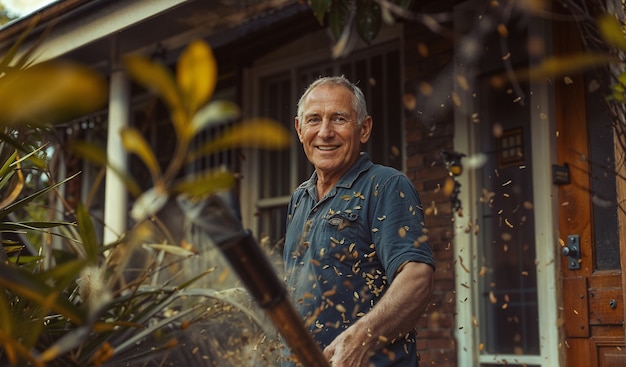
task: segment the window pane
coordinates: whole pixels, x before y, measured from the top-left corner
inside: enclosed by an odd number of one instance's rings
[[[287,207],[285,206],[266,208],[260,211],[259,226],[259,238],[262,240],[268,240],[268,244],[270,248],[276,247],[282,239],[285,228],[285,224],[287,212]]]
[[[484,86],[481,101],[481,117],[478,134],[481,138],[480,149],[485,153],[488,160],[481,170],[481,182],[482,197],[479,206],[480,219],[479,225],[479,266],[481,270],[479,275],[480,297],[480,342],[484,344],[484,351],[491,354],[539,354],[539,342],[535,243],[534,239],[533,200],[530,140],[530,114],[528,104],[524,105],[506,90],[493,90]]]
[[[613,129],[603,101],[603,97],[600,92],[588,94],[588,109],[587,114],[589,122],[588,126],[590,143],[590,157],[591,183],[594,247],[595,268],[599,270],[611,270],[620,269],[620,255],[618,227],[618,208],[615,198],[617,197],[616,176]]]
[[[292,94],[289,73],[285,72],[280,74],[264,78],[261,83],[261,88],[260,93],[261,99],[259,108],[260,116],[272,118],[283,124],[288,131],[293,131]],[[293,189],[290,184],[290,172],[291,168],[290,163],[291,152],[288,150],[271,150],[263,152],[260,162],[261,198],[268,198],[289,195]]]

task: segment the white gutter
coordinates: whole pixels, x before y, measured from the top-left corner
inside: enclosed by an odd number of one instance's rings
[[[78,17],[74,17],[71,22],[62,23],[55,26],[53,32],[47,36],[46,40],[36,56],[36,62],[40,62],[53,59],[92,42],[113,34],[134,24],[141,22],[167,10],[185,3],[190,0],[135,0],[131,1],[107,2],[107,5],[91,13],[82,15]],[[29,45],[21,49],[26,51]]]

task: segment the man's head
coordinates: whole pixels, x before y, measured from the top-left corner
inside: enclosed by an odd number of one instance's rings
[[[312,90],[319,86],[326,85],[331,85],[342,86],[350,90],[354,97],[353,101],[354,105],[353,107],[356,112],[359,126],[367,116],[367,110],[366,101],[363,93],[359,87],[351,82],[343,76],[334,76],[330,77],[322,77],[311,83],[299,99],[298,106],[297,115],[302,121],[302,110],[304,102]]]
[[[298,103],[298,114],[295,119],[295,127],[308,159],[315,167],[318,174],[318,179],[333,183],[339,180],[359,157],[361,146],[369,140],[372,126],[372,119],[367,114],[365,99],[360,89],[343,77],[327,77],[316,80],[305,92]]]

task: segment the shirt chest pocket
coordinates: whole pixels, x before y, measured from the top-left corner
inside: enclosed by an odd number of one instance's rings
[[[359,218],[358,214],[350,212],[340,212],[328,216],[323,223],[324,233],[323,241],[327,241],[328,245],[327,249],[328,253],[326,255],[341,261],[358,256],[357,245],[364,240],[360,238],[359,223]]]

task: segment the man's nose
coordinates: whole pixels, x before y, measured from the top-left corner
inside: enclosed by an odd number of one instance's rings
[[[318,135],[321,136],[332,136],[335,132],[335,127],[331,120],[327,118],[323,118],[318,131]]]

